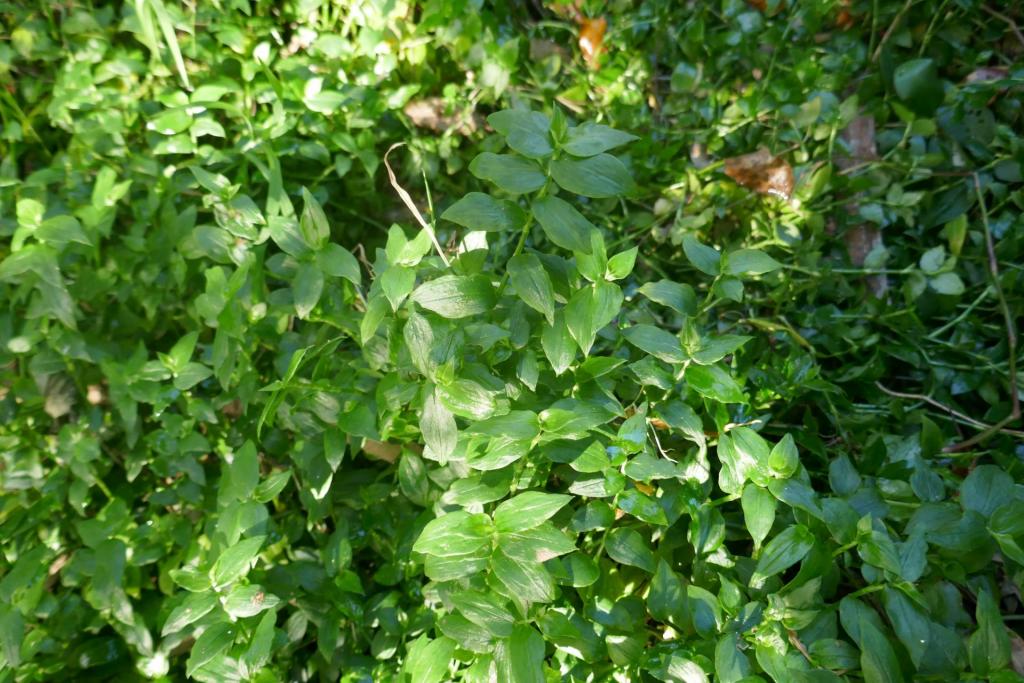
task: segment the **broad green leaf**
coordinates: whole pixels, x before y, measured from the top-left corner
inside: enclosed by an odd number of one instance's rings
[[[899,575],[901,568],[898,551],[893,541],[886,533],[873,529],[868,535],[860,539],[857,546],[858,553],[863,560],[871,565]]]
[[[502,547],[491,555],[490,566],[495,577],[508,589],[509,593],[518,599],[527,602],[549,602],[554,599],[554,584],[551,576],[542,563],[535,560],[509,556]]]
[[[717,643],[715,650],[715,669],[716,681],[723,683],[739,683],[744,680],[750,672],[750,662],[739,648],[739,639],[736,633],[731,633],[720,638]]]
[[[543,664],[545,653],[544,638],[530,626],[522,624],[516,626],[509,638],[499,641],[495,649],[494,658],[497,669],[497,680],[503,683],[545,683]]]
[[[489,152],[483,152],[472,161],[469,167],[471,172],[478,178],[489,181],[501,189],[512,194],[522,194],[536,191],[542,188],[547,182],[547,178],[536,163],[515,155],[507,154],[496,154]]]
[[[21,649],[25,636],[25,623],[21,614],[14,606],[6,605],[0,608],[0,651],[4,658],[7,668],[15,669],[21,664]]]
[[[960,503],[965,510],[972,510],[986,517],[990,515],[999,507],[1012,498],[1014,485],[1012,477],[1001,468],[994,465],[983,464],[975,467],[963,482],[960,488]]]
[[[589,354],[598,332],[613,320],[619,312],[623,299],[622,291],[617,285],[607,282],[596,282],[579,290],[574,294],[565,308],[565,321],[571,335],[585,355]]]
[[[541,113],[519,109],[511,109],[492,113],[486,120],[505,138],[509,147],[515,151],[527,157],[539,159],[550,155],[553,151],[549,135],[551,123],[547,116]]]
[[[882,595],[886,613],[898,638],[907,650],[915,667],[920,667],[926,652],[931,630],[928,616],[900,590],[887,585]]]
[[[460,613],[470,621],[498,637],[508,637],[512,632],[515,619],[512,614],[494,594],[471,590],[463,590],[451,595],[451,602]]]
[[[620,494],[617,502],[620,509],[647,523],[665,526],[669,525],[664,511],[657,501],[636,489],[629,489]]]
[[[557,197],[549,197],[536,198],[531,205],[532,212],[548,239],[557,246],[569,250],[586,254],[591,253],[591,234],[597,229],[569,203]]]
[[[419,425],[424,441],[432,456],[442,461],[451,456],[456,447],[458,435],[457,425],[453,415],[435,393],[431,393],[424,402],[424,406],[420,416]]]
[[[741,388],[731,376],[717,365],[707,366],[691,365],[686,369],[685,376],[686,384],[702,396],[716,400],[722,403],[745,403],[746,401]]]
[[[497,530],[504,533],[527,530],[536,527],[554,515],[571,500],[571,496],[537,491],[526,491],[500,504],[494,512],[494,523]]]
[[[764,547],[757,563],[751,583],[757,585],[763,584],[765,580],[782,572],[805,557],[810,550],[814,543],[814,536],[808,528],[801,525],[795,525],[789,527],[770,540]]]
[[[434,519],[426,525],[413,546],[413,551],[420,553],[444,558],[448,557],[472,554],[490,545],[493,528],[490,518],[483,514],[473,514],[462,511],[455,511]]]
[[[590,157],[639,139],[635,136],[604,125],[587,122],[568,130],[568,140],[561,146],[565,151],[575,156],[582,157]]]
[[[754,484],[750,483],[744,487],[741,500],[745,524],[754,542],[755,556],[758,554],[762,543],[770,531],[774,523],[776,514],[776,498],[766,490]]]
[[[618,563],[638,567],[653,574],[656,568],[654,556],[650,548],[639,533],[632,528],[621,527],[611,530],[607,537],[605,547],[609,556]]]
[[[545,325],[542,331],[541,340],[542,348],[547,359],[556,375],[561,375],[572,363],[575,358],[576,350],[576,345],[572,335],[566,324],[563,313],[559,310],[555,315],[554,324]]]
[[[200,634],[191,648],[190,655],[186,664],[186,675],[191,677],[195,671],[226,651],[233,643],[237,633],[235,624],[224,622],[219,622],[208,627]]]
[[[700,271],[712,276],[717,276],[720,272],[720,266],[721,256],[719,252],[713,248],[703,244],[689,234],[683,237],[682,243],[684,251],[689,261]]]
[[[274,608],[280,603],[280,599],[275,595],[266,591],[262,586],[254,584],[234,586],[224,601],[223,606],[226,613],[234,619],[245,618],[257,615],[265,610]]]
[[[912,110],[923,116],[931,116],[942,103],[944,98],[942,82],[939,78],[935,62],[931,59],[914,59],[899,65],[893,74],[893,84],[897,94]]]
[[[781,267],[780,263],[764,252],[754,249],[742,249],[727,253],[727,260],[726,273],[733,275],[742,275],[746,274],[759,275],[776,270]]]
[[[550,169],[552,178],[566,191],[587,197],[600,198],[624,195],[633,189],[633,182],[630,172],[618,158],[605,153],[582,159],[561,158],[551,162]]]
[[[179,631],[203,617],[219,605],[218,595],[212,591],[199,592],[190,593],[185,597],[184,601],[169,614],[162,628],[161,635],[165,637],[169,634]]]
[[[663,279],[659,281],[646,283],[640,287],[640,292],[649,299],[655,302],[668,307],[683,315],[692,316],[696,314],[697,310],[696,294],[691,286]]]
[[[614,255],[608,260],[607,269],[607,274],[610,279],[619,280],[625,278],[633,271],[638,251],[638,247],[634,247]]]
[[[512,231],[520,229],[526,220],[525,212],[517,205],[508,201],[499,201],[484,193],[470,192],[453,204],[441,214],[441,218],[452,222],[474,231]]]
[[[536,413],[525,410],[516,410],[505,414],[492,417],[472,425],[468,429],[468,433],[481,434],[498,437],[507,437],[515,439],[532,439],[540,433],[540,426]]]
[[[317,268],[324,274],[330,277],[340,277],[348,280],[356,286],[361,285],[361,272],[357,261],[354,255],[342,246],[329,242],[316,256]]]
[[[421,284],[412,293],[411,299],[421,306],[446,318],[457,319],[481,314],[490,310],[494,305],[494,289],[489,278],[483,275],[464,276],[454,275],[446,275]]]
[[[256,536],[242,540],[221,552],[211,570],[210,577],[215,588],[223,587],[243,577],[247,574],[257,557],[265,539],[265,536]]]
[[[682,350],[680,341],[677,337],[662,329],[652,325],[640,324],[623,330],[623,335],[629,342],[643,351],[669,363],[681,363],[687,360]]]
[[[897,657],[886,637],[873,625],[863,619],[860,624],[861,668],[865,683],[902,683],[904,680]]]
[[[456,644],[451,638],[443,637],[428,641],[426,635],[422,635],[416,643],[421,647],[411,647],[406,667],[412,683],[441,683],[447,679],[449,674],[449,665],[454,655]]]
[[[476,420],[484,420],[492,416],[497,411],[497,403],[494,393],[490,391],[475,381],[467,379],[458,379],[448,384],[436,386],[436,397],[449,412],[456,416]]]
[[[508,262],[507,267],[512,288],[522,301],[535,310],[544,315],[549,324],[554,324],[554,316],[555,306],[554,293],[550,277],[538,258],[532,254],[521,254],[514,257]]]
[[[299,264],[292,288],[296,312],[299,318],[306,319],[320,299],[324,285],[324,275],[314,262],[305,262]]]
[[[983,676],[1004,669],[1011,661],[1011,644],[997,603],[988,590],[981,590],[978,595],[976,611],[977,629],[970,637],[968,644],[968,650],[971,667],[974,672]]]
[[[542,563],[559,556],[572,552],[576,549],[573,540],[548,522],[544,522],[536,527],[521,531],[500,533],[497,540],[497,545],[509,558],[525,562]]]
[[[651,582],[647,600],[647,608],[651,615],[659,621],[670,624],[677,629],[686,629],[689,624],[688,600],[685,585],[681,577],[675,573],[664,559],[659,559]]]

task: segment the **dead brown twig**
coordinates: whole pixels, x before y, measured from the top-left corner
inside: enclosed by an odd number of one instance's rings
[[[981,9],[992,16],[1003,21],[1009,25],[1011,31],[1023,47],[1024,45],[1024,36],[1014,20],[1007,16],[982,4]]]

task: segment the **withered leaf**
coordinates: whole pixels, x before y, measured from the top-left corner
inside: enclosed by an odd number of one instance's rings
[[[459,134],[464,136],[472,134],[482,126],[482,117],[475,112],[461,111],[455,111],[449,114],[445,112],[447,107],[445,100],[440,97],[429,97],[424,99],[411,101],[407,103],[403,110],[415,127],[441,133],[454,129]]]
[[[578,43],[588,67],[596,70],[599,66],[600,55],[604,50],[603,42],[607,27],[607,21],[603,16],[595,19],[580,18],[580,29]]]
[[[783,158],[774,156],[765,147],[754,152],[724,160],[724,173],[741,185],[762,194],[768,194],[786,199],[791,196],[794,185],[794,177],[792,167]]]

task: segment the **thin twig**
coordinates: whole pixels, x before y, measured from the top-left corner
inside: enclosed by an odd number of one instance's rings
[[[391,185],[399,195],[403,202],[429,236],[438,254],[444,263],[446,267],[450,267],[450,263],[437,239],[433,228],[426,222],[421,213],[406,190],[398,183],[396,176],[387,158],[393,150],[406,144],[403,142],[392,144],[384,155],[384,161]]]
[[[875,385],[884,393],[890,396],[904,399],[924,402],[958,419],[963,423],[981,430],[991,430],[993,426],[980,421],[941,403],[923,394],[901,392],[890,389],[876,380]],[[1014,430],[1002,429],[1004,433],[1010,434],[1024,439],[1024,432]]]
[[[1014,21],[1009,17],[982,4],[981,9],[992,16],[1005,22],[1009,25],[1011,31],[1022,45],[1024,45],[1024,35]]]
[[[984,441],[994,434],[1004,430],[1005,426],[1019,419],[1021,414],[1017,385],[1016,364],[1017,335],[1012,317],[1000,282],[998,260],[996,256],[994,243],[992,238],[987,207],[985,203],[978,175],[974,173],[974,186],[982,216],[988,258],[989,274],[1004,318],[1008,350],[1008,374],[1012,408],[1010,414],[984,431],[961,443],[948,447],[943,451],[950,452],[964,451]]]
[[[893,33],[903,17],[913,4],[915,0],[907,0],[895,17],[893,21],[883,35],[872,57],[872,62],[877,62],[881,52],[885,44]]]

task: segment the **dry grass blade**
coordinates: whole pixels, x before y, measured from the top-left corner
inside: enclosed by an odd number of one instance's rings
[[[450,263],[437,239],[434,231],[430,224],[426,222],[418,208],[407,191],[398,183],[397,178],[389,162],[389,156],[393,150],[404,145],[406,143],[394,143],[387,151],[384,156],[384,162],[389,178],[390,183],[402,200],[403,202],[429,236],[438,254],[444,263],[446,267],[450,267]]]

